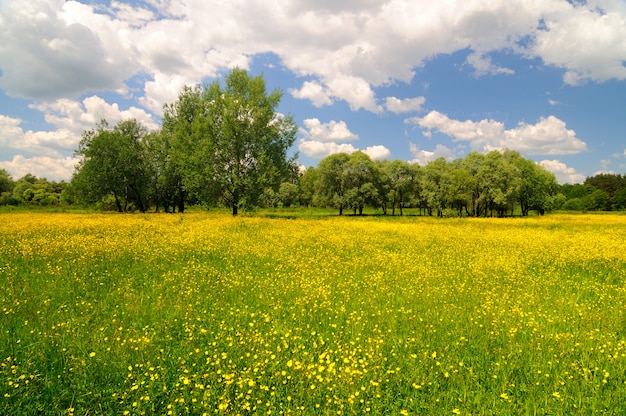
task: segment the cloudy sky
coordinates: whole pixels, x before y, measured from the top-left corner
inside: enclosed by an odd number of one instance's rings
[[[0,165],[17,179],[27,173],[55,180],[69,179],[76,161],[72,155],[83,133],[104,117],[110,124],[133,117],[151,129],[158,129],[163,104],[174,102],[182,86],[209,83],[224,76],[233,67],[246,68],[252,75],[263,74],[269,89],[280,88],[284,94],[279,111],[293,114],[301,130],[293,149],[304,166],[313,166],[333,152],[363,150],[375,159],[400,159],[423,164],[440,156],[451,160],[471,152],[511,148],[553,170],[560,182],[579,182],[599,172],[626,173],[626,2],[622,0],[139,0],[118,1],[0,0]]]

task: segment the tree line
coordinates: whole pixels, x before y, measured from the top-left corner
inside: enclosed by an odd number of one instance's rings
[[[584,184],[558,185],[553,174],[515,151],[492,151],[486,154],[471,152],[465,157],[450,161],[440,158],[422,166],[399,160],[374,161],[363,152],[333,154],[320,161],[318,166],[302,170],[296,162],[297,155],[288,158],[288,151],[295,141],[297,129],[292,116],[278,114],[276,109],[283,94],[277,90],[267,93],[263,76],[251,77],[245,70],[235,69],[225,77],[224,86],[217,81],[207,86],[184,87],[175,103],[165,105],[161,129],[150,131],[134,119],[122,121],[113,126],[103,119],[94,129],[84,132],[76,153],[80,160],[70,182],[52,182],[29,175],[14,181],[6,170],[0,170],[0,205],[87,205],[121,212],[150,210],[182,213],[189,205],[226,206],[236,215],[241,208],[302,206],[335,208],[341,216],[346,212],[361,216],[365,207],[375,208],[384,214],[403,215],[406,208],[417,208],[422,215],[451,216],[503,216],[518,213],[525,216],[533,209],[541,213],[557,209],[582,210],[626,210],[626,176],[603,173],[587,179]]]

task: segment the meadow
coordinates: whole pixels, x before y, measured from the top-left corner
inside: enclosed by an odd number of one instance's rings
[[[262,218],[209,213],[129,215],[15,212],[0,214],[0,415],[60,415],[365,414],[424,415],[623,414],[626,404],[626,215],[551,215],[543,217],[492,219],[383,218],[379,217]]]

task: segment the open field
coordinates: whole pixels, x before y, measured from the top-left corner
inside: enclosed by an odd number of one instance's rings
[[[286,219],[230,216],[212,213],[124,215],[16,212],[0,214],[0,414],[122,414],[450,414],[622,414],[626,405],[626,216],[557,215],[519,219],[350,218]]]

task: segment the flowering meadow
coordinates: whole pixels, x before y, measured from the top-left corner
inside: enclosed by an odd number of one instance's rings
[[[622,414],[626,405],[626,215],[553,215],[542,217],[495,219],[440,219],[424,217],[338,217],[286,219],[233,216],[215,213],[129,215],[32,213],[0,213],[0,414],[114,415],[311,414],[473,415],[486,414]]]

